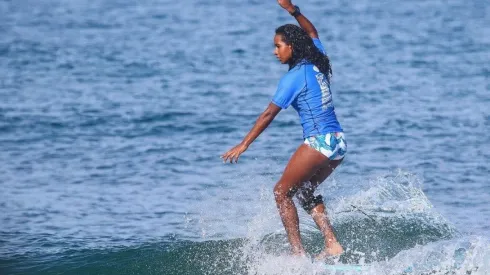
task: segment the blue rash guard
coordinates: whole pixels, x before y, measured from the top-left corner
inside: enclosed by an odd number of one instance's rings
[[[303,130],[303,139],[313,136],[322,135],[333,132],[341,132],[343,131],[336,117],[329,83],[326,76],[320,72],[318,68],[312,64],[304,61],[298,64],[290,70],[281,78],[276,92],[271,102],[283,109],[287,108],[291,105],[298,112]],[[318,38],[313,38],[313,42],[318,49],[326,55],[325,49]]]

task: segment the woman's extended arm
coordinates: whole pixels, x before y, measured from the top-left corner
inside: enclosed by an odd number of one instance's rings
[[[248,149],[249,145],[265,130],[275,117],[281,110],[281,108],[271,102],[264,112],[260,115],[255,124],[240,144],[237,145],[221,156],[224,162],[230,161],[230,163],[237,162],[239,157],[244,151]]]
[[[312,38],[318,38],[318,33],[316,29],[312,23],[302,14],[301,13],[295,17],[302,29],[306,31],[308,35]],[[283,8],[289,12],[290,14],[294,12],[296,8],[295,7],[292,3],[291,0],[278,0],[278,4]]]

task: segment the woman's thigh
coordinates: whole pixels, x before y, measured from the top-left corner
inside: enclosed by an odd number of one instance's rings
[[[303,182],[299,188],[298,187],[295,195],[298,200],[300,204],[308,213],[319,204],[323,204],[323,199],[321,195],[317,196],[314,195],[316,189],[333,171],[340,163],[343,160],[328,160],[326,165],[318,170],[309,180],[310,181]]]
[[[316,173],[308,180],[311,184],[313,189],[315,189],[328,178],[335,169],[344,160],[342,159],[338,160],[327,160],[327,162],[325,166],[316,171]]]
[[[285,194],[290,192],[294,193],[296,189],[300,187],[302,183],[309,180],[320,170],[326,167],[330,161],[328,158],[321,153],[305,144],[302,144],[296,151],[291,158],[288,163],[279,182],[275,185],[275,193]]]

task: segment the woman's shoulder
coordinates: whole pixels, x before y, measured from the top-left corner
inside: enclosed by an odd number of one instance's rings
[[[292,68],[282,76],[282,79],[288,79],[300,77],[303,74],[304,70],[304,65],[307,63],[301,63],[299,64],[298,64]]]
[[[280,82],[281,85],[297,85],[300,83],[304,82],[305,78],[304,74],[305,72],[304,70],[304,66],[299,64],[292,68],[281,77]]]

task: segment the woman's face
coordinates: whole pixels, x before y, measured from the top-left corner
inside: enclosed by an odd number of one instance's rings
[[[276,34],[274,38],[274,46],[275,44],[274,54],[279,60],[282,64],[286,64],[291,58],[292,56],[292,46],[285,43],[281,34]]]

